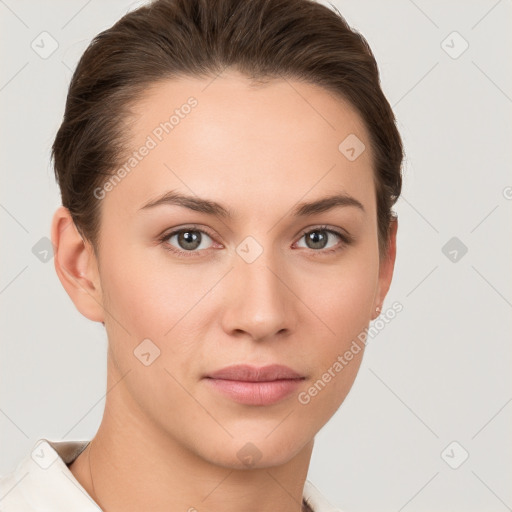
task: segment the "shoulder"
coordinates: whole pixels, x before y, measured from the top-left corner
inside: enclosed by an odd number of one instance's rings
[[[11,472],[0,477],[0,512],[37,512],[44,511],[61,512],[72,510],[76,512],[99,512],[99,508],[80,485],[67,466],[66,462],[79,453],[86,445],[87,441],[73,441],[57,442],[44,439],[39,439],[28,453],[22,458]]]
[[[29,460],[30,454],[24,456],[10,473],[0,476],[0,512],[26,512],[36,510],[30,501],[30,497],[27,494],[27,487],[30,487],[31,481],[31,464]]]
[[[345,512],[341,509],[336,507],[330,503],[327,499],[311,481],[306,480],[304,486],[303,497],[311,508],[313,512]]]

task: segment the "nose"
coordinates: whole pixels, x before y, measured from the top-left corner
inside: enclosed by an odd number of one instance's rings
[[[254,340],[262,340],[271,339],[276,336],[286,336],[294,332],[297,321],[296,297],[290,288],[289,277],[283,267],[265,251],[256,260],[249,264],[241,258],[235,262],[235,267],[231,272],[226,284],[229,288],[226,293],[227,299],[223,306],[222,318],[223,328],[228,334],[240,337],[245,334]]]

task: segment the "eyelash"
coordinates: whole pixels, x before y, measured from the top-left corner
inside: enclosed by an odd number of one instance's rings
[[[168,239],[177,234],[188,231],[193,231],[203,233],[207,235],[213,240],[214,236],[207,230],[191,225],[165,234],[158,239],[160,244],[168,251],[181,257],[200,257],[200,251],[186,251],[178,249],[167,242]],[[333,248],[316,250],[312,249],[308,250],[313,254],[314,257],[323,256],[341,251],[347,246],[353,243],[354,239],[349,235],[330,228],[327,226],[319,226],[303,232],[300,237],[299,240],[309,233],[317,231],[324,231],[339,237],[342,242]]]

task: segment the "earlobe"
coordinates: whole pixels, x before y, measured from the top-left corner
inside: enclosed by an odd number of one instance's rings
[[[62,206],[55,211],[52,221],[51,237],[54,248],[54,264],[56,272],[64,288],[79,311],[87,318],[94,321],[104,322],[104,309],[102,303],[102,296],[97,261],[92,246],[84,241],[77,229],[68,209]]]

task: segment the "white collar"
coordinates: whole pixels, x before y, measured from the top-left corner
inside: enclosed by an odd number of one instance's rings
[[[86,447],[90,440],[55,441],[43,438],[37,441],[31,451],[22,459],[11,473],[0,478],[0,510],[7,512],[31,512],[40,511],[63,512],[101,512],[101,509],[73,475],[68,466]],[[314,512],[343,512],[329,503],[316,487],[307,479],[304,486],[303,496]]]

